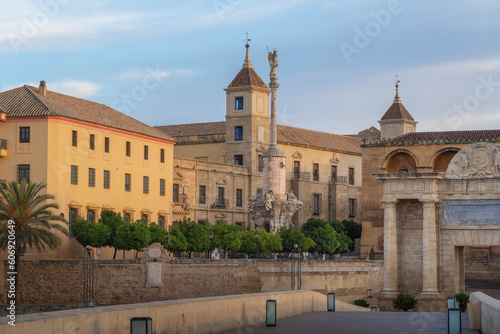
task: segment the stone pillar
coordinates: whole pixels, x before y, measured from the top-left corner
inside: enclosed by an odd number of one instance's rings
[[[382,292],[384,295],[398,294],[398,248],[397,233],[396,206],[397,200],[392,200],[390,201],[384,201],[384,288]]]
[[[423,201],[423,278],[423,282],[422,295],[430,296],[435,296],[438,294],[437,275],[437,239],[436,224],[435,201]]]

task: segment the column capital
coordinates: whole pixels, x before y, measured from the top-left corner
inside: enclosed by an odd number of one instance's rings
[[[433,205],[437,203],[438,201],[438,200],[430,198],[427,198],[423,199],[418,200],[424,204],[430,205],[431,204]]]
[[[387,205],[392,204],[396,204],[398,200],[399,199],[382,199],[381,202]]]

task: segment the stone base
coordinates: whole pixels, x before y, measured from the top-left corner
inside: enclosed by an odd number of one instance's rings
[[[423,295],[421,294],[416,296],[417,302],[417,308],[412,311],[417,312],[446,312],[446,298],[438,294],[432,295]],[[382,292],[377,296],[379,309],[381,311],[396,311],[393,307],[393,302],[396,294]]]

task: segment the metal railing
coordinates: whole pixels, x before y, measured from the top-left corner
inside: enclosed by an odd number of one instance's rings
[[[219,198],[217,198],[217,201],[210,206],[211,209],[218,208],[227,208],[229,205],[229,199]]]
[[[331,178],[331,182],[334,183],[343,184],[347,184],[348,180],[347,176],[332,176]]]
[[[0,149],[7,150],[7,140],[5,139],[0,139]]]
[[[294,172],[293,175],[292,174],[294,180],[298,180],[309,181],[311,178],[311,172],[302,172],[298,173],[298,174]]]

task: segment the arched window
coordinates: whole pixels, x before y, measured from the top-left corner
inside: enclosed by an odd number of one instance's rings
[[[158,223],[159,227],[164,229],[166,228],[165,225],[165,217],[163,216],[159,216],[158,219]]]
[[[141,217],[142,223],[146,225],[148,225],[148,216],[145,214],[144,213]]]
[[[126,223],[130,223],[131,217],[129,213],[124,213],[123,218],[124,222]]]
[[[441,153],[435,158],[434,163],[433,170],[436,172],[446,172],[449,164],[458,151],[453,150],[449,150]]]
[[[415,159],[409,154],[405,152],[398,152],[390,157],[386,167],[387,173],[416,173],[417,169]]]
[[[95,222],[95,211],[93,210],[88,210],[87,213],[87,221],[91,222]]]

